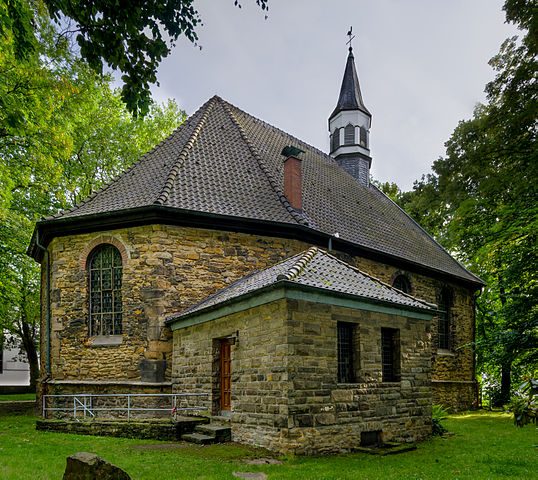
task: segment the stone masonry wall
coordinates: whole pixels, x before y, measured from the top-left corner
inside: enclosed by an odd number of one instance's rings
[[[406,276],[410,282],[412,289],[411,294],[428,302],[439,304],[442,287],[448,287],[453,295],[453,304],[451,309],[450,330],[450,350],[442,350],[437,348],[438,343],[437,334],[438,323],[436,317],[432,323],[432,385],[434,396],[434,403],[442,404],[455,411],[469,409],[476,405],[476,389],[474,355],[474,348],[470,345],[474,340],[474,296],[472,291],[456,283],[443,281],[409,271],[402,270],[395,267],[364,258],[354,257],[355,265],[360,269],[391,285],[397,275],[402,274]]]
[[[308,248],[308,244],[293,240],[173,226],[154,225],[54,238],[49,247],[52,265],[51,294],[52,323],[51,342],[52,379],[106,380],[111,379],[170,381],[172,345],[170,330],[163,325],[167,315],[181,310],[254,270],[260,269]],[[90,247],[111,239],[115,245],[124,246],[123,295],[123,334],[118,345],[97,346],[88,334],[87,272],[83,266]],[[433,350],[433,378],[435,401],[457,409],[470,408],[474,400],[473,355],[471,347],[463,347],[473,341],[473,298],[470,291],[455,284],[448,284],[454,291],[454,301],[450,351]],[[402,272],[409,277],[415,296],[437,303],[444,282],[411,272]],[[395,267],[359,257],[345,257],[361,269],[390,284],[399,270]],[[42,332],[45,332],[45,293],[42,281]],[[45,335],[41,335],[42,369],[46,366]],[[434,320],[432,333],[435,346],[437,325]]]
[[[254,445],[273,446],[280,436],[280,429],[288,427],[288,393],[289,387],[287,365],[289,358],[289,347],[287,343],[287,321],[286,300],[282,299],[205,323],[174,331],[173,391],[180,393],[195,393],[212,392],[206,404],[213,414],[220,414],[219,339],[231,336],[236,337],[236,344],[231,347],[232,400],[231,417],[234,439]]]
[[[167,316],[197,302],[255,269],[264,268],[305,249],[307,245],[298,241],[198,229],[155,225],[54,238],[49,247],[51,258],[51,379],[101,380],[120,379],[134,381],[166,381],[170,379],[172,350],[171,331],[164,323]],[[98,340],[88,337],[88,275],[84,267],[89,245],[98,245],[101,241],[111,243],[111,237],[114,244],[124,246],[122,298],[123,306],[123,335],[111,344],[97,346]],[[42,332],[45,332],[45,295],[42,295]],[[42,369],[46,364],[46,347],[42,344]]]
[[[362,431],[382,430],[383,440],[412,441],[422,439],[431,432],[431,405],[430,372],[431,358],[429,321],[309,302],[282,299],[198,325],[187,327],[174,332],[173,390],[181,393],[212,391],[208,406],[218,413],[218,369],[213,368],[218,359],[218,350],[215,346],[215,338],[236,335],[238,340],[231,353],[232,389],[231,423],[234,441],[261,446],[284,453],[307,454],[349,450],[360,445]],[[337,346],[336,327],[338,321],[355,323],[357,331],[355,346],[357,384],[337,384]],[[381,327],[399,328],[401,353],[401,382],[381,383]]]

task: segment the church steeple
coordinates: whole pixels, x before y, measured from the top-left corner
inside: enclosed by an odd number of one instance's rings
[[[355,65],[352,47],[350,46],[339,97],[336,107],[329,118],[330,148],[330,154],[339,164],[345,170],[364,186],[369,186],[369,171],[371,164],[369,144],[369,134],[372,116],[364,104]],[[351,29],[348,34],[352,40]]]
[[[349,47],[349,53],[343,78],[338,101],[335,109],[330,118],[334,117],[338,113],[344,110],[359,110],[371,118],[371,114],[364,104],[354,61],[354,57],[352,47]]]

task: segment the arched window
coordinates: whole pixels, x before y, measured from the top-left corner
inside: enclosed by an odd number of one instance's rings
[[[393,287],[405,293],[410,294],[411,292],[411,285],[409,280],[405,275],[399,274],[401,275],[397,275],[393,282]]]
[[[334,151],[338,149],[340,145],[340,129],[337,128],[333,133],[331,138],[332,144],[331,151]]]
[[[438,307],[440,311],[438,319],[438,348],[443,349],[450,349],[450,323],[451,317],[452,297],[452,293],[448,288],[444,287],[442,290],[439,298]]]
[[[118,249],[111,244],[102,244],[94,249],[90,254],[88,263],[89,269],[89,287],[90,317],[89,332],[90,336],[107,335],[120,335],[122,331],[122,258]]]
[[[351,145],[355,144],[355,128],[352,124],[348,124],[344,129],[344,144],[347,145]]]

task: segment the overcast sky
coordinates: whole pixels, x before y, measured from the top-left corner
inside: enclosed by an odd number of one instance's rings
[[[242,0],[242,9],[233,6],[233,0],[197,0],[195,4],[205,24],[197,29],[201,50],[182,38],[159,70],[160,87],[153,87],[154,98],[159,101],[174,98],[190,115],[215,93],[252,115],[282,129],[324,151],[328,151],[327,120],[337,101],[347,55],[346,34],[351,24],[356,37],[353,43],[356,64],[365,104],[373,115],[370,139],[373,175],[377,180],[395,182],[403,189],[410,189],[414,180],[429,172],[432,162],[444,153],[444,144],[460,120],[469,118],[476,103],[485,99],[483,89],[494,74],[487,61],[497,53],[503,40],[517,32],[513,26],[504,23],[503,0],[351,0],[347,1],[269,0],[268,19],[253,0]]]

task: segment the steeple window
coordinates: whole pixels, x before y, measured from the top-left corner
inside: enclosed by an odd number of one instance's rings
[[[355,127],[351,124],[349,124],[345,127],[344,132],[344,144],[347,145],[351,145],[355,144]]]
[[[367,132],[365,128],[364,127],[360,127],[360,145],[366,148],[368,148],[367,136]]]
[[[331,151],[334,151],[338,149],[340,145],[340,129],[336,128],[332,135],[331,142]]]

